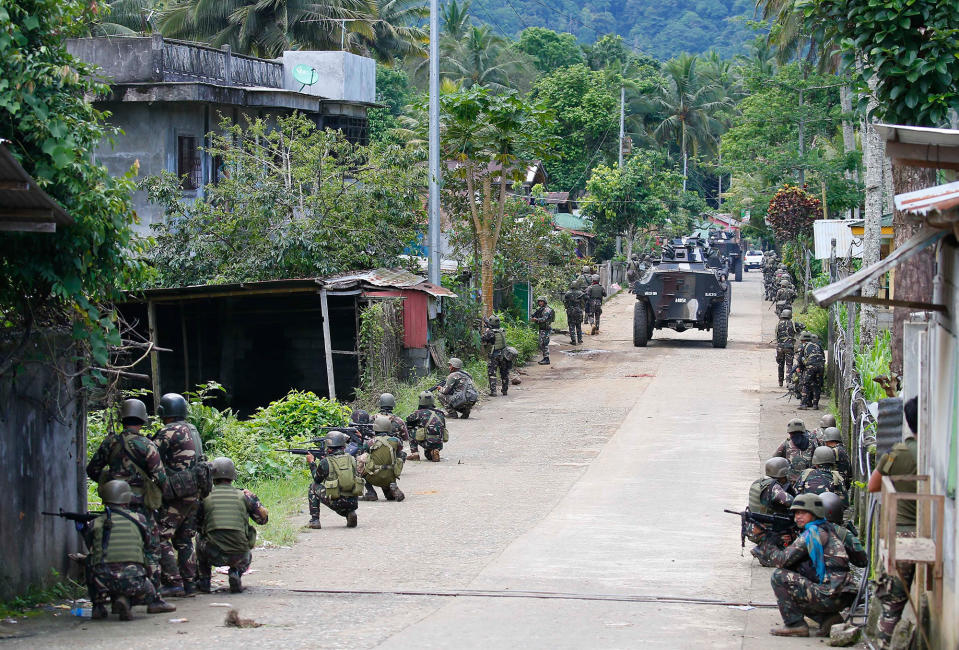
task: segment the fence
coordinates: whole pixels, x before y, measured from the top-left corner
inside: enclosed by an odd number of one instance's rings
[[[162,39],[159,68],[162,72],[162,81],[197,81],[232,86],[281,88],[283,79],[283,67],[281,63],[232,53],[229,46],[219,49],[193,43],[168,39]]]

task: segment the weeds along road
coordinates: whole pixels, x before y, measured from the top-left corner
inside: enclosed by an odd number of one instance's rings
[[[744,506],[747,489],[778,442],[795,406],[778,399],[769,330],[776,323],[761,299],[761,275],[751,274],[734,286],[729,347],[712,349],[709,332],[658,332],[646,349],[631,346],[633,296],[624,293],[608,301],[603,332],[574,349],[555,335],[551,366],[532,366],[508,397],[487,400],[471,419],[450,421],[450,440],[441,463],[408,462],[400,484],[408,496],[403,503],[361,503],[358,529],[346,529],[343,519],[324,509],[321,530],[303,532],[293,549],[257,550],[244,594],[219,593],[177,601],[178,611],[167,616],[138,615],[132,624],[69,621],[55,634],[4,642],[9,647],[115,647],[120,646],[205,647],[476,648],[523,646],[531,648],[751,648],[820,646],[818,641],[768,637],[768,628],[780,622],[776,608],[734,608],[743,603],[774,604],[766,570],[740,551],[738,519],[721,511]],[[223,627],[227,603],[263,625],[252,630]],[[308,519],[304,484],[301,523]],[[316,593],[309,590],[339,590],[353,593]]]

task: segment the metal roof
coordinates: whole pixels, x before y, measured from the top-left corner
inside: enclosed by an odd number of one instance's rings
[[[830,259],[831,251],[831,240],[836,239],[836,254],[840,257],[845,257],[850,255],[855,258],[861,258],[863,249],[862,240],[853,236],[851,226],[863,222],[852,220],[823,219],[814,221],[815,259]]]
[[[897,125],[877,124],[876,129],[886,139],[886,154],[900,165],[942,169],[959,169],[959,130],[949,129]]]
[[[886,140],[892,142],[900,142],[909,144],[932,145],[939,145],[953,147],[959,147],[959,130],[940,128],[923,127],[902,125],[876,124],[875,127],[879,133],[883,135]]]
[[[6,141],[0,140],[0,231],[16,231],[55,232],[57,224],[64,225],[70,224],[74,221],[57,203],[38,186],[36,182],[24,169],[6,146]]]
[[[924,216],[932,212],[937,212],[941,213],[959,206],[959,181],[896,195],[895,204],[898,210]]]

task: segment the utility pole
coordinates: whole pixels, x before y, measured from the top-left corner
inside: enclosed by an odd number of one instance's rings
[[[429,104],[429,141],[428,154],[429,176],[429,200],[428,205],[429,227],[429,243],[428,280],[435,285],[441,285],[440,226],[440,122],[439,73],[439,15],[438,0],[430,0],[430,34]]]
[[[623,152],[624,144],[625,132],[624,128],[625,124],[625,85],[621,85],[621,100],[619,126],[619,139],[618,166],[621,174],[624,166],[624,156]],[[616,254],[622,254],[622,237],[617,234],[616,241]]]
[[[804,155],[805,144],[804,141],[804,115],[803,111],[804,99],[804,92],[800,87],[798,96],[800,112],[798,127],[798,153],[799,157],[798,184],[801,188],[805,184]]]

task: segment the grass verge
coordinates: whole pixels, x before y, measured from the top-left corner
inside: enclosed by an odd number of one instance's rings
[[[51,583],[47,586],[31,586],[22,594],[8,601],[0,602],[0,618],[20,617],[29,615],[38,606],[60,601],[87,597],[87,591],[84,586],[70,579],[63,579],[56,570],[51,570],[50,579]]]
[[[303,460],[304,470],[295,472],[292,476],[278,479],[258,481],[244,486],[256,495],[269,512],[269,521],[265,526],[257,526],[257,547],[274,546],[292,546],[300,530],[306,522],[306,517],[299,512],[307,509],[307,492],[311,478]]]

